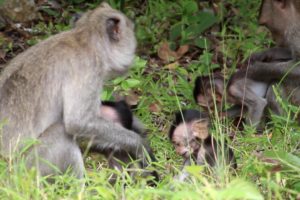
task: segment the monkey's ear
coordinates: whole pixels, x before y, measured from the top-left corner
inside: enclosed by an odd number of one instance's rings
[[[108,3],[104,2],[103,1],[100,5],[100,7],[105,8],[112,9],[110,5]]]
[[[120,19],[116,17],[111,18],[107,19],[106,24],[106,28],[108,36],[111,41],[116,41],[116,42],[120,40],[120,33],[121,35],[120,26]]]
[[[202,140],[206,139],[209,135],[208,130],[208,126],[209,122],[208,119],[201,119],[199,120],[193,121],[191,127],[192,132],[195,137],[200,139]]]

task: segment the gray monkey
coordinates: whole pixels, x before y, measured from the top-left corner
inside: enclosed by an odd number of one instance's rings
[[[28,140],[34,140],[38,142],[27,152],[28,167],[36,166],[40,175],[58,174],[56,172],[65,172],[68,167],[72,168],[75,175],[79,178],[83,177],[84,171],[83,159],[77,142],[84,140],[99,148],[121,149],[131,153],[142,159],[144,165],[146,161],[144,154],[145,150],[154,158],[149,146],[141,136],[124,128],[118,124],[103,118],[99,109],[101,102],[99,98],[103,86],[103,82],[111,77],[123,74],[127,71],[135,56],[136,40],[134,33],[134,24],[124,15],[120,12],[111,8],[107,3],[102,3],[99,7],[86,13],[76,24],[74,28],[51,37],[30,48],[13,59],[6,67],[0,77],[0,121],[6,122],[2,130],[0,148],[2,156],[8,157],[22,149]],[[57,171],[52,166],[56,166]]]

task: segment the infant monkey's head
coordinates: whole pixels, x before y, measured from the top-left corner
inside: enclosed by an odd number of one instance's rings
[[[192,156],[196,156],[201,146],[201,141],[207,139],[209,136],[208,128],[209,124],[209,120],[206,114],[201,113],[196,110],[184,110],[181,112],[176,113],[176,117],[174,122],[171,127],[169,133],[169,137],[175,148],[177,154],[181,155],[185,158],[188,158]]]

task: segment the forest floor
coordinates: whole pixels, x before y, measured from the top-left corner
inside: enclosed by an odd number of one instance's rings
[[[281,99],[282,105],[287,114],[283,116],[270,115],[270,119],[263,134],[259,135],[251,127],[241,128],[235,126],[231,119],[221,120],[216,115],[217,111],[213,112],[211,131],[215,138],[221,141],[226,140],[234,152],[238,166],[236,170],[229,170],[227,166],[219,166],[210,170],[202,166],[192,166],[186,169],[191,175],[190,180],[181,183],[173,178],[181,171],[182,159],[177,155],[168,137],[168,132],[176,111],[184,109],[200,109],[193,99],[194,80],[200,75],[210,75],[215,72],[221,72],[227,80],[236,69],[242,67],[250,54],[267,48],[273,45],[269,32],[257,23],[260,0],[245,1],[233,0],[211,4],[192,0],[128,1],[122,6],[118,0],[109,1],[114,8],[120,9],[135,22],[138,42],[137,56],[134,64],[127,75],[107,82],[105,89],[101,96],[102,100],[116,100],[124,98],[133,107],[134,113],[147,127],[149,140],[158,161],[150,167],[158,171],[161,180],[156,187],[148,186],[146,179],[137,175],[134,179],[128,176],[127,170],[123,172],[115,185],[111,185],[107,182],[112,172],[103,159],[96,154],[86,155],[86,186],[81,188],[81,183],[68,174],[56,177],[55,184],[49,184],[42,178],[37,178],[34,170],[28,171],[22,166],[16,165],[10,160],[0,159],[0,199],[213,199],[300,199],[300,128],[292,114],[298,112],[298,108]],[[0,67],[4,68],[6,63],[21,52],[40,41],[52,35],[71,28],[70,23],[73,14],[92,8],[99,4],[99,0],[86,2],[79,0],[68,1],[53,1],[61,4],[51,4],[46,1],[39,1],[41,20],[15,26],[1,27],[0,38]]]

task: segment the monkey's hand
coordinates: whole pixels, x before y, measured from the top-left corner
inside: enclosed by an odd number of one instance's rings
[[[281,47],[274,47],[261,52],[255,53],[252,54],[248,59],[248,64],[252,64],[258,61],[259,62],[282,62],[292,60],[292,55],[291,51],[287,48]]]
[[[144,139],[141,146],[138,148],[137,157],[137,158],[141,159],[141,162],[143,167],[147,167],[149,164],[149,162],[155,162],[156,160],[156,159],[150,146],[147,140],[145,139]]]

